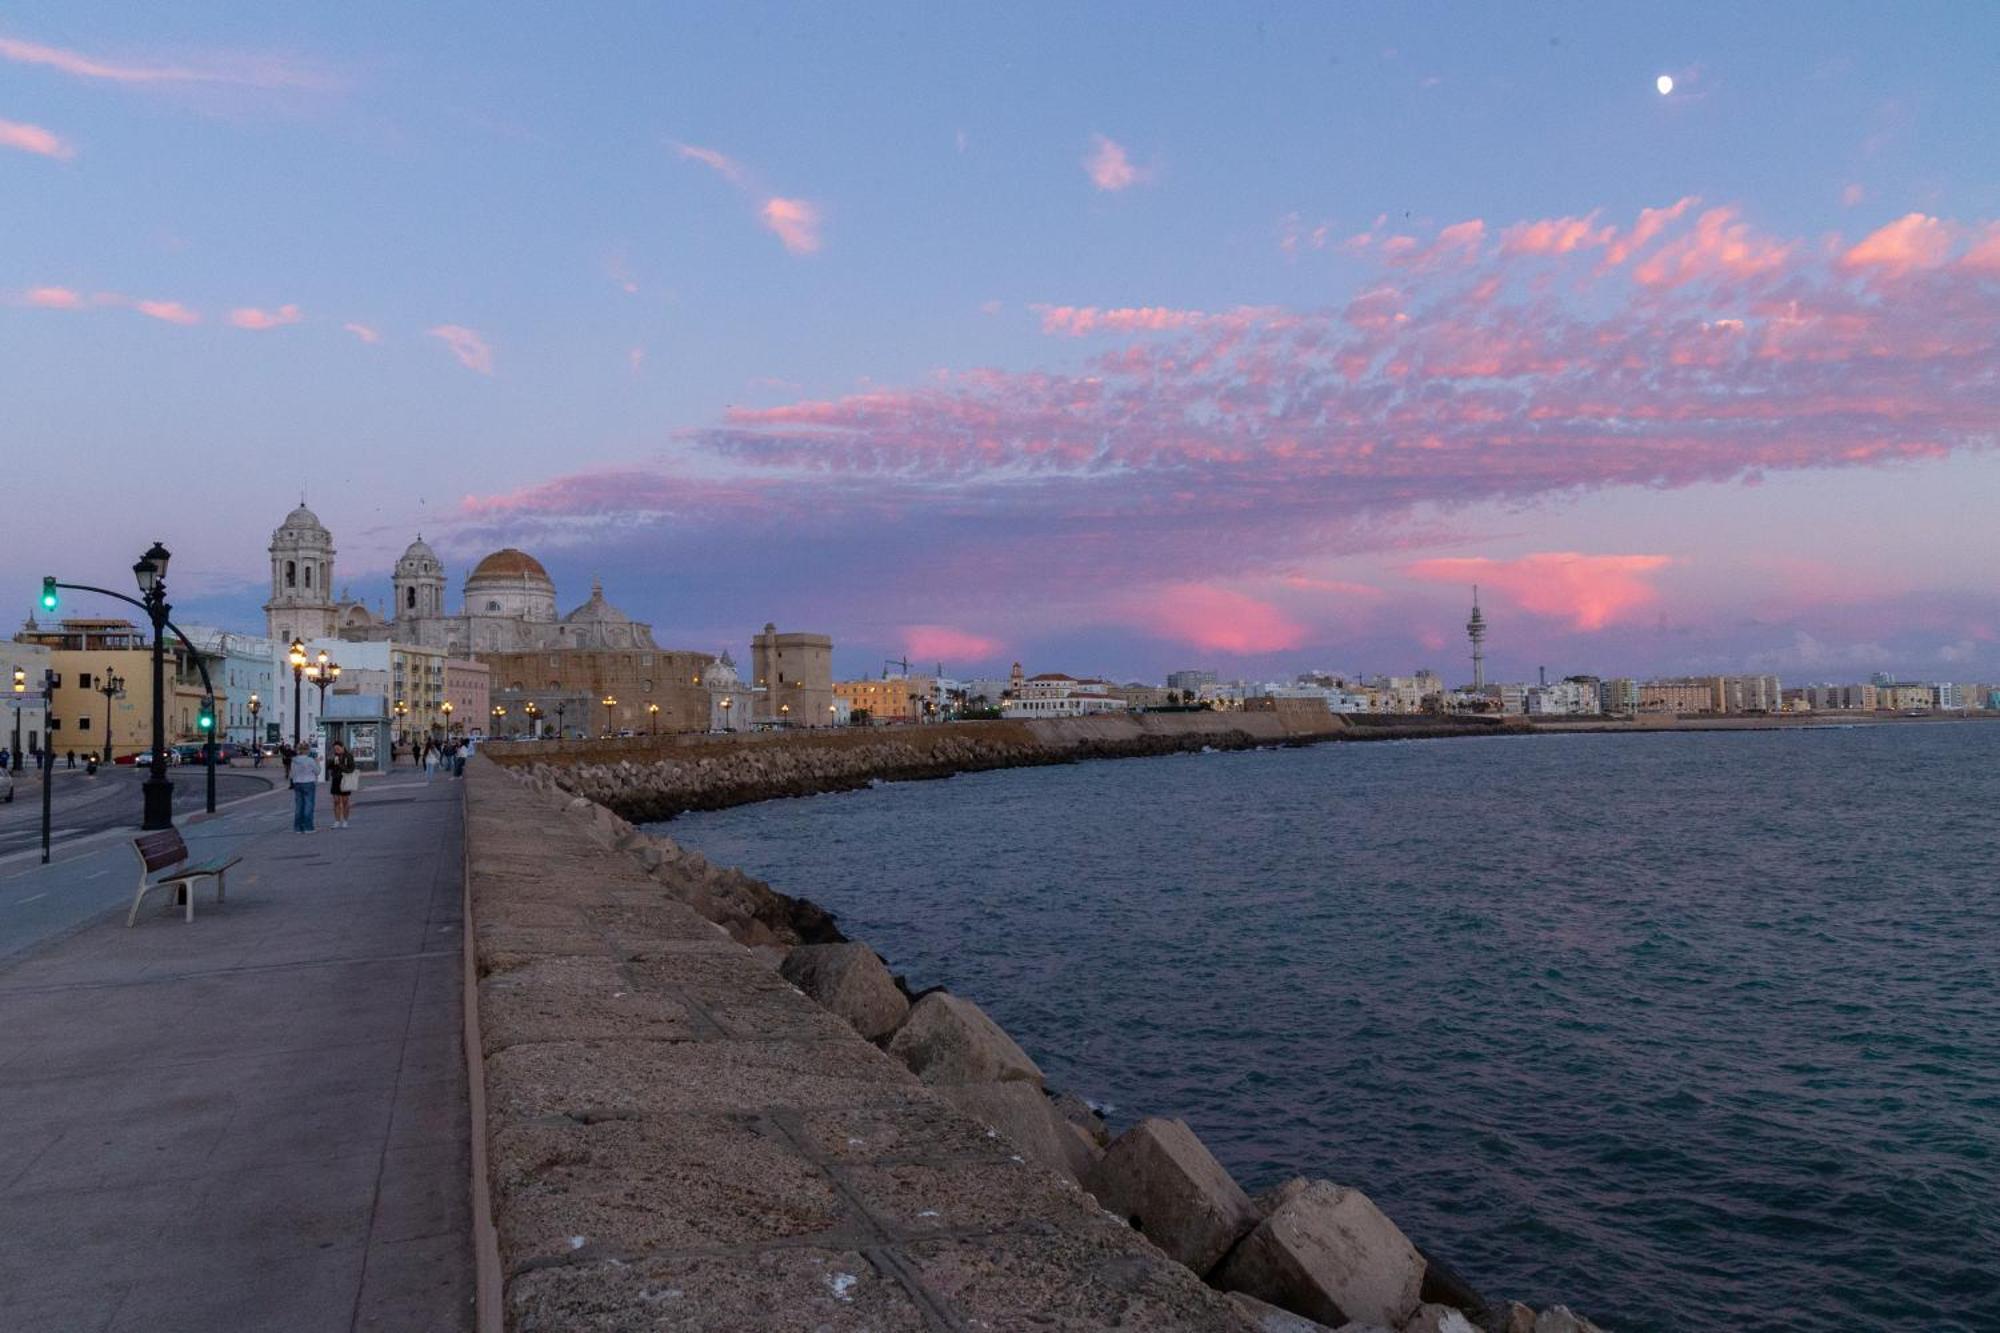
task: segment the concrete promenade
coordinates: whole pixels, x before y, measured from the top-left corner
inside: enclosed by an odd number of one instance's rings
[[[279,790],[182,827],[194,858],[240,854],[223,907],[202,886],[191,926],[155,892],[130,931],[123,925],[138,867],[126,832],[102,835],[45,868],[12,856],[0,868],[0,1276],[0,1326],[12,1330],[174,1330],[463,1329],[472,1327],[469,1118],[462,1030],[462,786],[403,772],[364,783],[351,829],[333,830],[323,789],[316,834],[293,835],[289,794]]]

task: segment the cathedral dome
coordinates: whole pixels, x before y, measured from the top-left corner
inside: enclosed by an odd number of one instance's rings
[[[307,531],[324,534],[328,532],[314,513],[303,502],[285,518],[280,530]]]
[[[425,565],[436,566],[439,562],[435,551],[419,536],[406,549],[398,563],[402,565]]]
[[[565,623],[620,625],[630,624],[630,617],[606,601],[603,595],[601,582],[594,580],[590,599],[564,617]]]
[[[496,616],[542,623],[556,620],[554,585],[545,568],[533,557],[515,548],[505,548],[487,556],[478,563],[464,582],[465,611],[468,616]]]

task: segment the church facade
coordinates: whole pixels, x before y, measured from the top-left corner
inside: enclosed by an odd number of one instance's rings
[[[499,550],[479,561],[463,581],[460,612],[447,610],[447,574],[436,552],[420,537],[409,546],[393,567],[391,607],[372,609],[345,591],[334,594],[335,546],[330,532],[302,502],[274,532],[270,546],[271,596],[265,607],[268,635],[283,645],[294,639],[338,638],[362,642],[393,640],[463,658],[494,654],[575,650],[654,650],[651,626],[632,619],[605,600],[601,584],[594,583],[590,598],[566,614],[559,614],[556,586],[535,557],[512,547]]]

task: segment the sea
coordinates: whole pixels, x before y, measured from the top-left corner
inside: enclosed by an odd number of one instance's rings
[[[1104,1107],[1115,1129],[1148,1114],[1183,1118],[1252,1194],[1298,1174],[1360,1187],[1418,1243],[1495,1298],[1570,1305],[1615,1331],[2000,1330],[2000,726],[1966,722],[1643,735],[1572,734],[1321,745],[998,771],[684,816],[655,829],[824,906],[916,988],[944,986],[981,1004],[1064,1087]]]

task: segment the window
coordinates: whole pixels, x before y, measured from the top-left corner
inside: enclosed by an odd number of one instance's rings
[[[309,590],[312,586],[312,565],[306,564],[304,571],[303,586]]]
[[[79,674],[78,684],[80,688],[88,689],[93,688],[93,679],[91,673],[85,672]]]
[[[406,609],[415,609],[417,602],[417,593],[415,587],[406,588]]]
[[[652,693],[654,686],[652,679],[645,679],[642,683],[644,693]]]
[[[296,562],[287,560],[285,564],[284,583],[287,588],[297,587],[297,569]]]
[[[501,609],[501,604],[498,600],[489,599],[486,609],[490,612],[499,612]]]
[[[82,715],[77,721],[77,730],[82,731],[87,731],[91,729],[91,718],[87,715]]]

